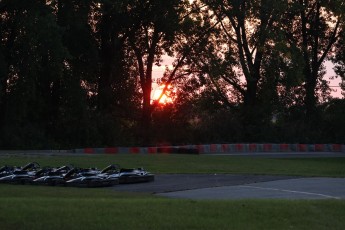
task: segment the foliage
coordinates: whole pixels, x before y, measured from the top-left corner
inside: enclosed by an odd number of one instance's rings
[[[0,8],[0,148],[69,148],[87,146],[100,147],[104,146],[170,143],[251,142],[329,142],[344,143],[343,131],[345,127],[341,118],[344,99],[332,100],[328,83],[325,78],[325,61],[330,60],[334,63],[336,77],[344,78],[344,48],[345,10],[343,1],[288,1],[266,0],[236,1],[209,0],[185,1],[142,1],[132,0],[120,1],[98,0],[72,1],[1,0]],[[174,99],[172,103],[160,104],[152,100],[151,93],[154,80],[153,69],[155,65],[160,65],[166,55],[173,57],[172,67],[167,67],[163,77],[157,80],[164,88],[162,95],[173,87]]]

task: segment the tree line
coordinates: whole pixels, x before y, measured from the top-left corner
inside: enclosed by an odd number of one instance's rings
[[[146,145],[224,142],[236,142],[345,143],[345,100],[331,97],[332,87],[326,77],[326,62],[333,64],[336,77],[345,80],[345,3],[340,0],[122,0],[0,0],[0,148],[74,148],[86,146],[95,147],[123,145]],[[154,77],[154,67],[162,65],[164,57],[173,58],[172,66],[166,66],[163,76],[158,79]],[[159,98],[152,98],[152,88],[157,80],[164,89]],[[164,94],[173,99],[165,104],[159,102]],[[337,90],[345,89],[344,83]]]

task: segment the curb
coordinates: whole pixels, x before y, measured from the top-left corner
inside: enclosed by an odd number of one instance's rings
[[[97,154],[169,154],[173,153],[188,154],[194,154],[231,153],[239,153],[250,152],[254,153],[259,152],[268,152],[266,153],[275,152],[340,152],[345,153],[345,145],[339,144],[283,144],[285,143],[277,144],[268,143],[262,144],[250,143],[242,144],[239,143],[235,144],[219,144],[197,145],[166,146],[148,147],[117,147],[95,148],[90,148],[74,149],[72,153]]]

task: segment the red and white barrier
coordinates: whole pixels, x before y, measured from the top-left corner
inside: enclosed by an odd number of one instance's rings
[[[262,152],[345,152],[345,145],[339,144],[287,144],[283,143],[279,144],[266,143],[262,144],[252,143],[245,144],[237,143],[235,144],[220,144],[198,145],[169,146],[151,147],[116,147],[96,148],[92,148],[76,149],[73,151],[77,153],[94,154],[118,154],[122,153],[129,154],[148,154],[181,153],[199,154],[232,153],[241,153],[245,152],[249,153]]]

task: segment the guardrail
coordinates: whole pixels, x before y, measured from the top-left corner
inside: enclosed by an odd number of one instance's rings
[[[165,146],[151,147],[117,147],[95,148],[88,148],[74,149],[73,151],[74,153],[97,154],[117,154],[121,153],[130,154],[149,154],[172,153],[202,154],[223,153],[261,152],[345,152],[345,145],[339,144],[273,144],[269,143],[261,144],[252,143],[244,144],[240,144],[218,144],[196,145]]]

